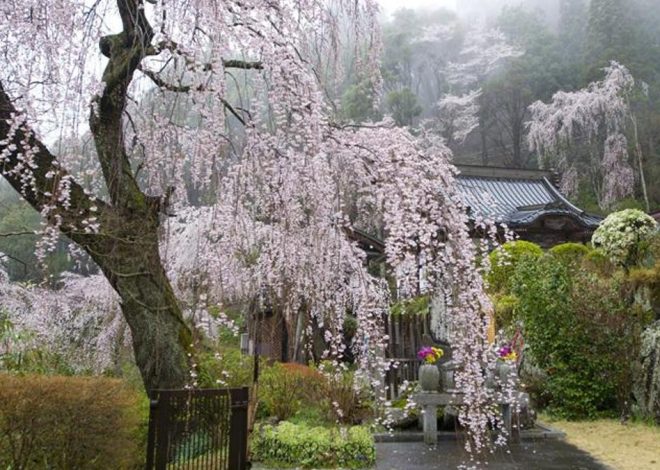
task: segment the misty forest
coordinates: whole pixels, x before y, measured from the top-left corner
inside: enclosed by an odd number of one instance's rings
[[[0,0],[0,468],[17,469],[197,468],[241,470],[247,468],[485,468],[556,468],[554,461],[587,468],[654,469],[660,461],[660,13],[660,0],[460,0],[404,2],[381,0]]]

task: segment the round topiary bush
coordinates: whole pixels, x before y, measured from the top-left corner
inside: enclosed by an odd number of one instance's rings
[[[517,264],[523,259],[530,258],[539,258],[544,255],[541,247],[534,243],[522,240],[516,240],[504,244],[489,254],[490,266],[490,270],[487,277],[490,292],[510,292],[511,288],[511,280]]]
[[[589,254],[592,250],[584,244],[570,242],[557,245],[548,250],[549,253],[560,261],[564,263],[573,265],[581,262],[583,258]]]
[[[594,246],[602,250],[610,259],[613,263],[625,267],[631,267],[637,264],[642,260],[649,248],[649,243],[653,235],[657,230],[657,225],[654,219],[640,210],[634,209],[629,209],[610,214],[601,224],[592,237],[592,242]]]

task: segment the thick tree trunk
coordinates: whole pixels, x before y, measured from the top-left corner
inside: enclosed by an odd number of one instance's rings
[[[97,240],[89,246],[83,245],[99,266],[121,299],[121,308],[131,332],[135,360],[141,374],[147,392],[159,389],[183,387],[190,379],[188,355],[191,351],[192,332],[184,320],[178,303],[164,269],[158,252],[157,215],[145,215],[141,217],[125,215],[121,220],[116,220],[110,230],[102,232]]]
[[[191,341],[191,332],[182,317],[181,311],[165,273],[158,251],[158,209],[153,201],[143,198],[139,209],[122,209],[91,198],[73,181],[70,187],[70,206],[56,208],[51,216],[61,218],[60,230],[83,248],[95,261],[121,298],[121,307],[132,334],[136,364],[140,370],[146,390],[183,387],[189,379],[188,354]],[[68,176],[48,149],[26,129],[12,131],[8,122],[16,111],[0,83],[0,142],[13,134],[13,138],[5,144],[0,144],[0,152],[6,151],[7,155],[0,163],[0,172],[17,191],[36,209],[41,211],[54,200],[47,194],[58,195],[58,182]],[[22,142],[27,142],[27,147],[36,150],[35,160],[40,164],[30,172],[38,191],[23,187],[24,171],[20,171],[23,146]],[[99,228],[96,233],[87,233],[83,228],[83,220],[98,217]],[[57,177],[47,177],[48,172],[55,172]]]
[[[158,248],[158,230],[159,214],[166,201],[145,195],[136,181],[124,148],[122,118],[126,108],[127,91],[137,68],[149,49],[153,33],[144,14],[143,0],[116,0],[124,29],[122,33],[101,38],[101,53],[110,58],[102,78],[106,86],[101,96],[95,98],[98,115],[94,111],[90,117],[90,124],[110,199],[107,203],[90,197],[70,176],[46,147],[30,130],[27,124],[11,127],[18,112],[0,82],[0,172],[19,193],[38,211],[47,210],[49,221],[82,247],[95,261],[120,297],[122,311],[131,330],[136,362],[148,392],[161,388],[180,388],[189,380],[188,355],[192,338],[191,330],[186,324],[160,259]],[[98,230],[90,231],[86,227],[91,220],[98,224]],[[26,155],[34,155],[34,164],[24,165]],[[67,200],[67,204],[56,203],[60,195]]]

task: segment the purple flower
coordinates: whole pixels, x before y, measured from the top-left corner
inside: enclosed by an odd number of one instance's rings
[[[428,355],[433,354],[433,351],[431,347],[422,347],[417,354],[418,359],[423,360],[425,360]]]
[[[498,355],[501,359],[502,358],[509,356],[513,351],[510,345],[505,345],[499,349]]]

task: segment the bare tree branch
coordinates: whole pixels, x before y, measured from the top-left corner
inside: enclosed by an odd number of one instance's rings
[[[0,233],[0,238],[29,235],[36,235],[34,231],[19,231],[17,232],[12,232]]]

